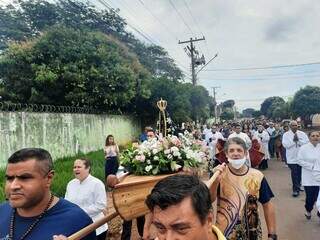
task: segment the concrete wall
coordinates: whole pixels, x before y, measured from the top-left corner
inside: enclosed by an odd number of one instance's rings
[[[15,151],[24,147],[41,147],[48,150],[52,155],[54,159],[61,157],[74,155],[81,151],[85,153],[91,151],[98,150],[103,148],[106,136],[109,134],[115,135],[115,139],[118,144],[126,144],[134,138],[138,136],[140,132],[140,123],[135,119],[127,116],[109,115],[78,114],[58,113],[42,113],[20,112],[0,112],[0,168],[4,167],[9,156]]]

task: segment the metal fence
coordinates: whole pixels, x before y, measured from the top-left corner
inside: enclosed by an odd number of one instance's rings
[[[123,114],[120,110],[114,111],[102,111],[102,110],[91,107],[86,107],[64,106],[59,106],[40,104],[28,104],[16,103],[4,102],[0,102],[0,111],[9,111],[16,112],[14,111],[29,112],[37,112],[58,113],[73,113],[94,114]]]

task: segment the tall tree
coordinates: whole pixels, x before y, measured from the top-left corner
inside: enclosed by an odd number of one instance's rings
[[[88,106],[94,106],[100,109],[122,109],[132,102],[137,93],[141,96],[149,97],[147,92],[143,88],[150,77],[134,56],[125,48],[112,39],[101,33],[76,30],[58,25],[50,30],[34,41],[12,45],[0,60],[0,76],[3,80],[3,99],[17,102],[38,103],[57,105]]]
[[[264,115],[270,117],[272,116],[273,109],[277,107],[277,106],[285,103],[285,100],[284,102],[283,98],[276,96],[272,97],[270,97],[264,100],[262,104],[261,105],[260,111],[262,115]]]
[[[242,111],[243,117],[245,117],[249,118],[253,117],[253,113],[255,112],[255,109],[251,108],[247,108]]]
[[[18,41],[25,40],[31,37],[38,36],[44,31],[53,25],[58,24],[77,29],[88,29],[98,31],[112,36],[122,42],[133,52],[137,55],[139,60],[151,73],[154,77],[166,77],[172,80],[181,80],[183,77],[182,71],[177,66],[174,61],[162,47],[153,45],[148,45],[139,40],[132,34],[126,31],[126,21],[118,15],[118,10],[113,9],[109,10],[98,10],[88,2],[84,2],[73,0],[59,0],[54,2],[43,0],[28,0],[19,2],[18,6],[11,5],[0,9],[0,50],[6,48],[8,41]]]
[[[295,93],[292,103],[292,110],[295,115],[304,118],[312,114],[320,113],[320,87],[314,86],[307,86],[303,88],[302,88]]]
[[[221,113],[220,118],[223,120],[230,120],[234,119],[234,111],[233,113],[232,109],[228,108],[226,109]]]
[[[226,109],[231,108],[232,110],[233,106],[234,108],[235,102],[234,100],[227,100],[223,102],[222,105],[223,109]]]

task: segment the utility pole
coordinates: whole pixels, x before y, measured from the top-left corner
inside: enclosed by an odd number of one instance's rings
[[[214,105],[214,109],[215,121],[215,125],[217,122],[217,108],[216,93],[216,89],[222,88],[219,86],[214,86],[216,87],[211,87],[213,93]]]
[[[190,38],[190,40],[185,41],[181,41],[179,40],[178,44],[189,44],[190,42],[190,46],[187,46],[187,50],[190,52],[187,52],[188,55],[191,59],[192,83],[195,87],[197,81],[196,72],[196,68],[198,65],[205,64],[205,59],[203,55],[200,57],[198,56],[199,54],[197,50],[195,49],[194,42],[206,40],[205,39],[204,35],[203,37],[199,39],[197,38]]]

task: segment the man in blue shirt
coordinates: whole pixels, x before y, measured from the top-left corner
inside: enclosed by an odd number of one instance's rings
[[[139,139],[140,143],[141,143],[148,140],[148,133],[149,131],[153,131],[152,127],[148,126],[146,126],[143,133],[139,136]]]
[[[8,201],[0,206],[0,240],[52,240],[54,235],[60,235],[69,236],[93,222],[91,218],[82,210],[77,206],[63,199],[56,197],[51,193],[50,188],[54,175],[52,158],[46,150],[38,148],[26,148],[15,152],[8,160],[6,171],[6,178],[5,191]],[[95,231],[83,239],[90,240],[96,239]]]

